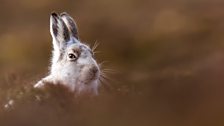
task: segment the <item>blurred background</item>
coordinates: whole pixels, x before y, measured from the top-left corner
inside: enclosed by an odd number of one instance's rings
[[[105,61],[105,68],[112,69],[117,72],[111,75],[109,82],[109,86],[102,86],[100,95],[98,101],[85,104],[76,116],[85,123],[79,123],[82,125],[95,125],[100,126],[111,125],[122,126],[126,125],[133,126],[224,126],[224,73],[224,1],[220,0],[108,0],[40,0],[36,1],[28,0],[11,1],[5,0],[0,0],[0,96],[1,100],[6,99],[7,95],[10,91],[15,90],[22,85],[31,85],[41,78],[47,75],[50,56],[51,58],[51,37],[49,31],[49,16],[52,11],[61,12],[66,11],[75,19],[78,25],[80,38],[83,42],[93,45],[97,40],[100,44],[97,49],[100,53],[96,54],[96,58],[99,63]],[[68,122],[66,119],[77,118],[72,116],[70,117],[65,113],[57,115],[50,115],[49,126],[51,121],[66,117],[62,122]],[[31,119],[30,124],[39,124]],[[79,118],[86,114],[85,119]],[[16,114],[24,113],[24,111],[20,111]],[[76,124],[72,121],[71,125]]]

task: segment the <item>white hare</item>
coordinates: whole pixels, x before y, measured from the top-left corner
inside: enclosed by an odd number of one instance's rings
[[[37,84],[34,85],[35,88],[40,88],[49,83],[56,84],[62,84],[67,87],[71,90],[77,93],[87,93],[98,94],[98,89],[99,83],[100,71],[99,67],[96,61],[93,57],[93,53],[91,49],[86,45],[81,42],[78,36],[77,28],[76,24],[71,16],[64,12],[59,15],[53,12],[50,17],[50,31],[53,41],[53,56],[52,58],[50,74],[44,78],[40,80]]]

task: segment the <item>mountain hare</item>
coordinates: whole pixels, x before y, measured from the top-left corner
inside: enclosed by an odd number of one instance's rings
[[[49,83],[56,84],[61,84],[67,87],[72,91],[76,93],[86,93],[97,94],[98,92],[99,79],[100,75],[100,70],[98,65],[96,61],[93,57],[93,53],[91,49],[86,45],[81,42],[78,36],[77,26],[72,17],[65,12],[64,12],[59,15],[53,12],[50,17],[50,31],[53,41],[52,40],[53,46],[53,57],[52,57],[50,73],[49,75],[42,79],[36,84],[33,86],[36,88],[40,88]]]

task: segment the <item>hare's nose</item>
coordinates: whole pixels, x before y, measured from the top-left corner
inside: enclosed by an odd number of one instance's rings
[[[99,72],[99,68],[96,66],[92,66],[90,69],[91,73],[95,75]]]

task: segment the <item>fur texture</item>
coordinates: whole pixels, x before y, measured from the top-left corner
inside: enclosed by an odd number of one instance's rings
[[[50,31],[53,41],[52,40],[53,46],[53,55],[51,63],[51,67],[50,74],[46,77],[42,79],[36,84],[33,86],[36,88],[41,88],[45,85],[49,83],[58,84],[62,84],[67,87],[71,90],[77,93],[88,93],[97,94],[98,90],[100,71],[99,67],[96,61],[93,57],[93,53],[91,49],[86,45],[81,42],[78,36],[78,32],[76,23],[71,16],[64,12],[59,15],[53,12],[50,17]]]

